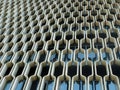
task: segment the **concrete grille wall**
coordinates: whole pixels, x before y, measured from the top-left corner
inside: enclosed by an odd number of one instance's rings
[[[120,28],[120,0],[0,0],[0,90],[120,90]]]

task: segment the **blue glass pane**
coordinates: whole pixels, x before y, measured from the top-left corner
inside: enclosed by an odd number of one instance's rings
[[[72,57],[73,56],[69,53],[63,55],[63,60],[66,62],[70,61]]]
[[[6,62],[10,61],[12,57],[13,54],[9,54],[11,55],[7,55],[6,58]]]
[[[104,52],[103,51],[102,56],[103,60],[106,60],[108,63],[110,59],[111,61],[111,58],[109,54],[110,53]]]
[[[62,81],[60,85],[60,86],[59,90],[68,90],[68,81]]]
[[[28,57],[28,62],[33,61],[34,57],[35,57],[35,53],[32,54],[28,56],[29,58]]]
[[[73,90],[85,90],[85,83],[82,81],[75,81],[74,83]]]
[[[97,54],[96,53],[92,51],[92,52],[89,53],[88,58],[93,61],[96,61],[97,59]]]
[[[102,90],[101,83],[98,81],[93,80],[93,81],[90,82],[89,86],[90,90]]]
[[[10,88],[12,80],[11,80],[7,82],[5,86],[4,90],[10,90]]]
[[[26,80],[21,80],[17,85],[16,89],[14,90],[23,90],[24,85]]]
[[[56,61],[58,59],[58,55],[59,54],[55,53],[51,55],[50,60],[52,62]]]
[[[54,86],[53,88],[54,84],[54,81],[46,81],[45,85],[44,90],[53,90]]]
[[[16,61],[17,59],[17,62],[21,61],[23,56],[24,55],[18,55]]]
[[[84,60],[84,54],[82,52],[78,52],[76,55],[76,60],[80,62],[83,60]]]
[[[106,86],[107,90],[118,90],[117,86],[116,85],[113,81],[107,81],[106,83],[107,85]]]

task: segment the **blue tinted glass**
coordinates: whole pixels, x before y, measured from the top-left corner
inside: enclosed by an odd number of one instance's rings
[[[22,54],[20,55],[18,55],[17,58],[17,62],[21,61],[23,56]]]
[[[78,52],[76,55],[76,60],[80,62],[81,61],[84,59],[84,54],[82,52]]]
[[[10,88],[12,80],[11,80],[7,82],[5,86],[4,90],[10,90]]]
[[[12,57],[13,54],[9,54],[11,55],[7,55],[6,58],[6,62],[10,61]]]
[[[97,54],[96,53],[92,51],[92,52],[89,53],[88,58],[93,61],[96,61],[97,59]]]
[[[73,90],[85,90],[85,83],[82,81],[75,81],[74,83]]]
[[[50,58],[50,61],[53,62],[57,60],[58,58],[58,54],[57,53],[53,53]]]
[[[90,90],[102,90],[100,82],[98,81],[93,80],[93,81],[90,82],[89,86]]]
[[[35,57],[35,53],[33,53],[27,57],[30,57],[28,58],[28,62],[33,61],[33,60]]]
[[[113,81],[107,81],[106,83],[107,85],[106,86],[107,90],[118,90],[117,86],[116,85]]]
[[[17,85],[16,89],[14,90],[23,90],[24,85],[26,80],[21,80]]]
[[[54,84],[54,81],[46,81],[45,85],[44,90],[53,90],[54,86],[53,88]]]
[[[72,57],[73,56],[69,53],[63,55],[63,60],[66,62],[70,61]]]
[[[63,81],[60,83],[60,87],[59,90],[68,90],[68,81]]]
[[[109,54],[110,53],[104,52],[103,51],[102,56],[103,60],[106,60],[108,63],[110,59],[111,61],[111,58]]]

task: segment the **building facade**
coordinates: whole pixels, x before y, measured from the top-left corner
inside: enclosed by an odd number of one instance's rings
[[[0,90],[120,90],[120,0],[0,0]]]

